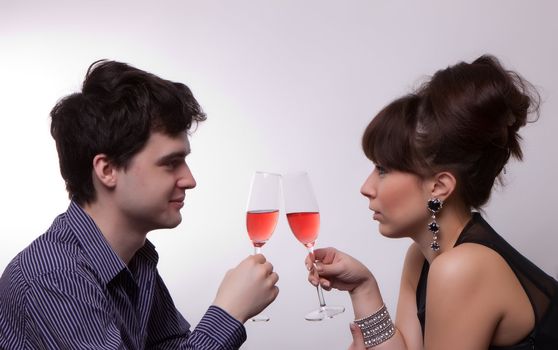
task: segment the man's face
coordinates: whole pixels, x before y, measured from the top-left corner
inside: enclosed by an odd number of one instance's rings
[[[126,170],[118,169],[118,178],[115,193],[116,204],[123,221],[123,225],[134,228],[137,232],[148,232],[155,229],[176,227],[182,220],[180,209],[184,206],[185,190],[196,187],[196,183],[185,160],[190,151],[190,147],[186,132],[173,137],[157,132],[152,132],[144,148],[132,158]]]

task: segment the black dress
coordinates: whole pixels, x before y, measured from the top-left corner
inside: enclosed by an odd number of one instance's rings
[[[473,217],[465,227],[454,246],[464,243],[475,243],[483,245],[492,249],[502,256],[514,272],[529,297],[535,316],[535,325],[531,333],[517,345],[501,347],[489,346],[489,350],[558,350],[558,282],[523,256],[494,231],[479,213],[473,213]],[[416,293],[417,315],[421,323],[423,335],[425,327],[426,297],[427,278],[430,264],[425,260],[419,280]]]

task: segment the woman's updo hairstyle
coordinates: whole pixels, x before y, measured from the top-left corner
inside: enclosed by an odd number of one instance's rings
[[[467,207],[479,209],[488,201],[493,185],[510,157],[522,160],[521,138],[517,131],[526,124],[528,115],[532,112],[538,117],[539,95],[532,85],[514,72],[505,70],[494,56],[483,55],[471,63],[462,62],[437,72],[415,92],[395,100],[380,111],[365,130],[361,145],[367,157],[375,163],[387,168],[416,174],[424,178],[441,171],[450,171],[457,179],[457,193]]]

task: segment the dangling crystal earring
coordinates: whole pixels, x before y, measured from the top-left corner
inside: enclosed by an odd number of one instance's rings
[[[437,198],[433,198],[427,201],[427,207],[432,215],[432,221],[428,225],[428,230],[432,232],[433,236],[433,240],[430,245],[431,249],[435,252],[439,251],[440,247],[438,241],[438,235],[440,228],[436,220],[436,216],[443,206],[443,201]]]

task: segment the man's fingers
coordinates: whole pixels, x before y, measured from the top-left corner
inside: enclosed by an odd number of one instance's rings
[[[254,254],[256,255],[249,256],[248,259],[254,259],[255,262],[260,263],[262,264],[266,262],[266,258],[265,257],[263,254]]]

